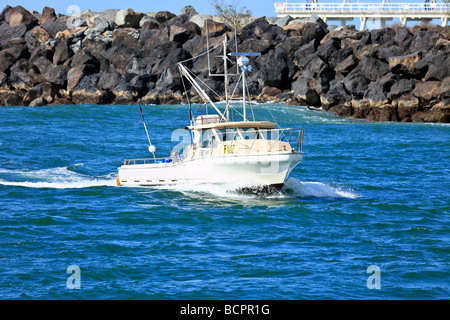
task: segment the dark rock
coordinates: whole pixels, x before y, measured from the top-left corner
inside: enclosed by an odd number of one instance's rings
[[[315,80],[311,79],[300,77],[292,84],[292,88],[297,99],[311,106],[320,106],[320,102],[321,103],[319,94],[315,91]]]
[[[93,65],[89,64],[80,64],[82,65],[77,65],[69,70],[67,74],[67,90],[71,91],[75,90],[76,87],[84,76],[89,75],[91,75],[97,72],[97,68]]]
[[[419,111],[413,114],[411,118],[413,122],[429,122],[450,123],[450,99],[446,99],[433,105],[430,109]]]
[[[127,73],[126,69],[128,65],[132,58],[136,55],[135,51],[131,48],[122,45],[112,47],[106,51],[105,56],[110,62],[110,72],[117,72],[121,74]]]
[[[389,66],[392,72],[399,74],[404,74],[412,76],[418,75],[419,71],[416,68],[416,64],[422,57],[422,53],[419,51],[414,53],[406,55],[400,56],[396,56],[388,58]]]
[[[404,53],[404,48],[394,45],[390,44],[385,46],[379,46],[381,47],[377,50],[376,57],[384,62],[389,62],[389,58],[397,56],[402,56]]]
[[[155,15],[156,20],[160,23],[163,24],[168,21],[175,17],[176,17],[176,15],[168,11],[159,11],[161,12],[157,12]]]
[[[137,13],[133,10],[129,8],[127,9],[118,11],[115,20],[115,22],[118,27],[127,28],[129,27],[134,28],[139,28],[140,26],[139,24],[144,15],[143,13]]]
[[[324,38],[327,32],[325,28],[320,24],[316,23],[307,23],[304,27],[302,31],[302,35],[304,38],[306,42],[308,42],[312,40],[319,42]]]
[[[397,45],[398,46],[402,48],[409,47],[409,44],[413,36],[413,35],[409,30],[407,27],[397,27],[395,36],[393,39],[394,41]]]
[[[343,60],[343,61],[336,65],[335,69],[336,73],[339,73],[345,76],[346,75],[350,72],[358,65],[358,61],[356,59],[353,55],[349,55],[348,57]]]
[[[359,71],[360,69],[366,79],[373,81],[375,81],[390,71],[389,65],[377,59],[367,55],[363,57],[363,58],[358,65]]]
[[[16,27],[12,28],[6,23],[4,23],[0,25],[0,46],[2,47],[6,47],[11,39],[23,37],[27,31],[27,29],[25,25],[20,25]]]
[[[314,58],[316,57],[315,52],[316,48],[315,44],[317,40],[312,40],[307,44],[302,46],[294,53],[295,57],[293,61],[297,66],[301,69],[305,68],[310,61]]]
[[[280,89],[284,89],[290,86],[290,80],[294,74],[296,70],[294,65],[288,57],[282,48],[278,47],[277,49],[271,50],[267,55],[261,56],[255,61],[259,66],[260,71],[257,78],[261,79],[263,87],[276,87]],[[251,71],[255,72],[256,75],[256,71]]]
[[[33,28],[34,26],[38,25],[38,20],[28,11],[21,6],[17,6],[12,8],[8,11],[8,13],[6,19],[11,28],[17,27],[22,25],[26,27],[27,31]]]
[[[0,51],[0,72],[5,73],[9,73],[10,67],[18,60],[7,50],[2,50],[4,51]]]
[[[98,82],[101,75],[95,74],[93,75],[85,76],[80,82],[75,89],[72,94],[72,100],[77,104],[102,104],[110,102],[108,94],[105,90],[98,89],[97,87]]]
[[[423,79],[427,81],[430,80],[444,80],[450,73],[450,53],[439,53],[431,58],[428,66],[428,70]]]
[[[379,82],[371,82],[368,86],[367,90],[364,94],[363,99],[369,101],[371,107],[378,107],[383,106],[389,103],[389,101],[383,89],[383,85]]]
[[[329,88],[329,82],[335,78],[335,73],[334,69],[328,66],[323,60],[318,57],[314,57],[308,64],[305,68],[302,74],[303,78],[304,77],[314,78],[314,87],[315,91],[319,94],[327,92]]]
[[[332,53],[327,60],[330,67],[334,68],[350,56],[352,55],[353,51],[352,49],[347,47],[347,48],[340,49]]]
[[[420,31],[412,37],[411,42],[409,46],[409,52],[412,53],[419,51],[428,51],[432,49],[439,37],[439,33],[429,30],[422,30],[424,31]]]
[[[67,29],[67,25],[66,22],[59,20],[54,21],[50,20],[41,24],[40,27],[44,29],[50,34],[52,38],[56,38],[56,36],[58,33]]]
[[[406,93],[411,93],[414,88],[414,86],[411,80],[407,79],[401,79],[397,81],[391,86],[391,87],[390,91],[387,96],[389,99],[394,100]]]
[[[351,100],[351,98],[347,92],[341,80],[335,79],[330,82],[330,89],[325,93],[321,95],[321,104],[324,109],[328,110],[334,106],[342,105]],[[339,108],[334,111],[343,112],[343,108]],[[350,110],[347,110],[349,114],[346,115],[351,115]]]
[[[125,46],[133,48],[137,48],[139,41],[140,34],[138,30],[133,28],[121,28],[113,31],[112,35],[113,39],[112,46],[124,45]]]
[[[371,37],[371,41],[372,43],[383,44],[394,39],[396,35],[396,33],[393,29],[388,27],[389,28],[385,28],[375,29],[370,31]]]
[[[365,77],[361,72],[356,70],[349,73],[342,81],[345,88],[350,94],[356,97],[362,97],[369,86]]]
[[[23,99],[24,92],[21,90],[13,90],[5,88],[0,88],[0,105],[11,106],[19,106],[23,105],[22,99]]]
[[[294,37],[289,37],[284,41],[277,46],[281,48],[292,62],[295,59],[297,50],[304,45],[307,44],[304,38],[300,36],[292,36]],[[255,52],[261,52],[262,54],[266,52],[267,51],[252,51]]]
[[[392,102],[393,106],[397,107],[398,112],[399,120],[402,121],[409,119],[411,119],[412,115],[418,111],[420,102],[418,98],[416,97],[411,93],[406,93],[401,96]]]
[[[413,92],[416,97],[422,100],[426,101],[430,101],[438,98],[438,97],[440,93],[441,82],[439,81],[429,81],[425,82],[420,82],[416,84],[414,89]]]
[[[450,98],[450,76],[446,78],[442,81],[441,87],[439,93],[439,98],[441,99],[445,99]]]
[[[31,63],[26,59],[22,59],[18,61],[11,67],[9,81],[9,85],[18,90],[28,90],[32,88],[39,83],[45,81],[45,78],[39,74],[39,70]]]
[[[26,33],[25,36],[27,46],[29,50],[29,51],[33,51],[38,45],[39,47],[41,43],[44,43],[48,41],[48,40],[52,38],[50,34],[44,29],[40,27],[36,27]]]
[[[96,70],[98,70],[100,66],[100,62],[94,57],[88,49],[84,48],[79,50],[74,54],[74,55],[72,59],[71,66],[75,67],[83,65],[90,65],[94,66]]]
[[[55,21],[57,18],[56,14],[54,9],[49,7],[44,7],[42,13],[41,18],[40,16],[39,24],[42,24],[51,21]]]
[[[55,51],[53,57],[53,64],[58,65],[64,64],[67,60],[73,56],[73,52],[70,47],[67,41],[62,41],[56,46]]]
[[[28,105],[31,107],[38,107],[47,105],[48,102],[43,98],[38,98],[34,100]]]
[[[276,25],[269,24],[265,18],[266,17],[262,17],[257,19],[250,23],[245,26],[244,27],[241,33],[242,40],[248,39],[252,39],[250,38],[261,40],[266,40],[270,42],[272,46],[276,46],[278,44],[282,42],[286,39],[286,34],[283,29]]]
[[[341,49],[340,44],[336,39],[331,39],[318,46],[316,53],[317,55],[326,61],[329,59],[332,54]]]
[[[366,117],[367,120],[372,121],[384,122],[387,121],[398,121],[397,111],[396,108],[389,104],[384,104],[386,105],[382,105],[372,106],[372,107],[369,113]]]
[[[231,31],[230,27],[227,24],[214,21],[215,20],[207,19],[202,27],[201,31],[201,35],[205,36],[205,35],[209,34],[212,37],[216,37],[221,35],[225,33],[226,32]]]
[[[58,66],[54,66],[45,72],[45,77],[47,81],[60,88],[65,88],[67,84],[67,74],[69,70],[67,66],[61,65],[56,65]]]

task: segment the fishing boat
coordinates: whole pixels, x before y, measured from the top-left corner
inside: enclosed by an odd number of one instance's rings
[[[178,62],[178,67],[184,83],[186,79],[204,102],[199,114],[192,111],[193,107],[189,100],[189,125],[184,128],[189,131],[190,142],[181,150],[172,150],[168,157],[160,158],[155,157],[156,148],[151,142],[140,105],[139,107],[149,143],[148,149],[153,156],[145,159],[125,159],[123,164],[118,169],[117,186],[161,186],[185,184],[234,184],[242,191],[255,190],[280,190],[290,173],[303,157],[303,130],[295,128],[279,128],[275,121],[257,120],[248,116],[248,107],[251,103],[247,102],[248,90],[246,83],[246,75],[252,71],[251,58],[260,55],[260,53],[227,53],[228,42],[226,34],[223,41],[220,45],[223,49],[223,54],[219,56],[223,63],[223,68],[219,68],[214,74],[211,71],[209,54],[214,50],[207,47],[209,76],[223,76],[225,84],[225,101],[221,103],[214,102],[205,91],[205,83],[199,80],[185,65],[185,61]],[[242,94],[237,104],[233,94],[228,93],[230,76],[238,78],[235,88],[242,87]],[[238,116],[234,116],[237,110]]]

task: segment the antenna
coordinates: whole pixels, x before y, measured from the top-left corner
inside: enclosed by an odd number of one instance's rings
[[[241,70],[242,75],[243,105],[243,121],[247,121],[246,110],[246,86],[245,73],[246,71],[251,72],[253,68],[249,63],[249,59],[246,57],[251,56],[259,56],[262,54],[260,53],[232,53],[229,55],[239,57],[237,61],[238,64]]]

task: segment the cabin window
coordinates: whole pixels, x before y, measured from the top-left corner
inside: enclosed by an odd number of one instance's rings
[[[212,130],[205,130],[207,131],[203,131],[202,137],[201,148],[210,148],[212,143],[213,137]]]
[[[242,135],[245,140],[251,140],[258,139],[260,138],[258,130],[258,128],[248,128],[246,129],[242,129]]]

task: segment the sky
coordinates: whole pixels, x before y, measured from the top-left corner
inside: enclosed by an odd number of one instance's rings
[[[0,13],[6,5],[15,6],[20,5],[30,11],[35,10],[41,13],[43,8],[47,6],[55,9],[56,13],[71,14],[75,13],[70,7],[74,5],[79,7],[81,11],[89,9],[95,12],[101,12],[110,9],[122,9],[131,8],[137,12],[148,12],[169,11],[177,15],[185,5],[192,5],[198,13],[205,14],[215,14],[214,10],[210,0],[168,0],[164,1],[158,0],[113,0],[103,1],[81,0],[6,0],[0,0]],[[276,17],[274,6],[274,2],[284,2],[287,0],[224,0],[231,2],[237,2],[240,6],[244,6],[252,12],[252,16],[257,17],[265,16],[268,17]],[[423,3],[425,0],[389,0],[393,3]],[[351,3],[363,2],[376,3],[381,3],[383,0],[350,0]],[[342,3],[344,0],[318,0],[319,2],[328,3]],[[289,3],[303,3],[307,0],[288,0]],[[355,19],[353,23],[358,26],[360,22]],[[444,0],[437,0],[441,4]],[[441,23],[438,21],[432,21],[435,23]]]
[[[194,7],[198,13],[207,14],[215,13],[209,0],[168,0],[164,1],[146,0],[147,1],[139,0],[115,0],[103,1],[81,0],[24,0],[20,1],[8,0],[0,0],[0,12],[7,5],[13,6],[20,5],[29,10],[35,10],[39,12],[46,6],[54,8],[57,13],[67,14],[67,8],[73,5],[80,7],[81,11],[88,9],[100,12],[109,9],[122,9],[131,8],[137,12],[148,12],[169,11],[177,15],[185,5],[190,5]],[[270,17],[275,15],[274,3],[278,1],[270,0],[240,0],[240,6],[244,6],[252,11],[253,16],[265,16]]]

